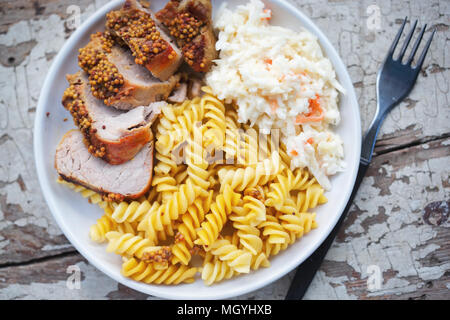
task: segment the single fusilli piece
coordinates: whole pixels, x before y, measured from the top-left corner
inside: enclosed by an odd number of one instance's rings
[[[201,271],[201,277],[205,284],[208,285],[219,282],[223,280],[229,279],[238,273],[232,268],[228,264],[228,263],[217,258],[213,259],[209,259],[205,258],[205,261]]]
[[[324,190],[319,184],[314,184],[310,186],[304,191],[299,191],[296,197],[297,200],[296,203],[299,212],[307,212],[308,209],[317,207],[317,205],[323,204],[327,202],[327,198],[323,194]]]
[[[258,228],[263,230],[262,235],[268,237],[268,242],[272,244],[283,244],[289,241],[289,235],[280,223],[276,217],[267,214],[267,221],[261,223]]]
[[[294,234],[296,239],[300,238],[304,235],[308,233],[313,229],[317,228],[317,223],[315,219],[316,214],[313,213],[302,212],[294,215],[290,214],[280,214],[282,213],[277,214],[277,217],[283,227],[286,231]]]
[[[260,162],[254,166],[250,166],[245,168],[231,169],[223,168],[218,171],[219,178],[222,184],[221,191],[222,191],[225,185],[230,185],[233,190],[239,191],[243,191],[244,189],[254,187],[258,185],[264,185],[275,177],[280,172],[280,162],[278,153],[273,153],[270,159],[266,159],[262,162]]]
[[[256,255],[262,251],[263,246],[263,242],[260,236],[260,230],[256,227],[245,224],[234,222],[233,226],[237,231],[237,236],[239,237],[241,246],[249,251],[252,255]]]
[[[182,283],[191,283],[194,281],[194,277],[198,270],[197,268],[178,264],[168,266],[168,268],[162,270],[155,267],[154,263],[148,263],[132,258],[123,263],[122,268],[122,274],[125,276],[137,281],[143,282],[148,284],[152,283],[157,284],[176,285]]]
[[[194,242],[197,238],[197,230],[204,219],[205,215],[210,209],[213,193],[211,189],[208,198],[204,199],[199,198],[191,205],[189,207],[186,213],[181,216],[181,223],[177,226],[178,232],[175,238],[175,243],[172,247],[173,258],[172,263],[176,263],[180,262],[186,265],[188,264],[191,258],[191,250],[194,246]]]
[[[239,249],[236,245],[232,243],[227,239],[219,239],[212,244],[209,249],[213,255],[218,257],[221,261],[225,261],[231,268],[237,272],[242,273],[249,273],[252,259],[252,254],[245,250]]]
[[[123,201],[119,203],[113,203],[114,210],[112,214],[112,219],[118,223],[121,223],[125,221],[134,222],[140,220],[149,210],[151,206],[147,199],[141,202],[137,201],[133,201],[129,203]]]
[[[147,213],[142,219],[137,226],[137,230],[145,233],[145,237],[154,245],[158,244],[160,240],[165,240],[169,237],[175,235],[173,227],[171,223],[164,224],[162,220],[162,211],[163,207],[155,200]]]
[[[113,252],[120,255],[128,257],[136,256],[134,257],[141,259],[146,252],[151,252],[156,251],[160,249],[160,247],[153,246],[150,240],[141,237],[130,233],[125,233],[125,234],[115,231],[111,231],[106,234],[106,237],[108,240],[107,252]]]
[[[193,131],[193,137],[188,140],[187,148],[185,149],[186,159],[186,163],[188,167],[187,172],[188,175],[194,184],[195,184],[206,190],[208,189],[210,184],[209,177],[210,173],[208,170],[209,165],[205,158],[205,151],[202,145],[202,139],[204,127],[201,128],[194,126]]]
[[[105,235],[109,232],[112,231],[116,230],[117,226],[117,223],[109,216],[105,214],[100,218],[99,218],[95,224],[90,227],[89,235],[91,240],[95,242],[100,243],[104,242],[106,239]]]
[[[211,212],[204,217],[206,221],[201,224],[201,229],[197,233],[198,238],[195,242],[195,244],[209,246],[217,239],[219,234],[227,220],[228,215],[231,213],[233,206],[237,205],[240,199],[240,194],[233,192],[229,185],[225,185],[223,193],[217,196],[214,202],[211,206]]]
[[[251,268],[252,270],[256,270],[260,268],[261,267],[266,267],[264,268],[270,267],[270,262],[268,259],[268,258],[264,252],[260,252],[259,254],[255,255],[252,256],[251,263]]]
[[[204,146],[208,148],[211,144],[215,148],[222,148],[225,141],[226,122],[225,119],[225,107],[222,102],[213,96],[209,87],[203,87],[202,89],[206,94],[202,97],[201,102],[202,107],[205,112],[204,118],[206,130],[204,135],[205,141]]]

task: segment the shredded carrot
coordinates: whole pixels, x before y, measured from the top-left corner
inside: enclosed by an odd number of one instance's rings
[[[284,81],[285,77],[284,73],[278,80],[281,82]]]
[[[292,154],[290,155],[297,156],[298,154],[299,153],[295,150],[292,150],[290,153]]]
[[[309,102],[309,106],[311,111],[305,115],[301,114],[297,115],[296,119],[295,124],[302,124],[312,122],[319,122],[323,120],[324,118],[324,112],[320,105],[319,98],[318,94],[317,96],[316,94],[316,99],[310,99]]]
[[[270,101],[271,109],[271,110],[274,115],[277,109],[278,109],[279,105],[277,100],[272,100]]]
[[[269,15],[268,17],[262,18],[260,19],[263,20],[270,20],[271,18],[271,10],[269,9],[264,9],[263,11],[264,13],[268,13]]]
[[[313,144],[314,143],[314,139],[313,138],[309,138],[306,142],[309,144]]]
[[[268,71],[270,71],[270,65],[272,65],[272,60],[270,58],[266,58],[262,61],[265,63],[265,69]]]

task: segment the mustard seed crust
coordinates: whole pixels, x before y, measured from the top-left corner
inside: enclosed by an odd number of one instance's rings
[[[181,52],[170,43],[170,38],[159,28],[154,19],[152,12],[135,0],[126,0],[124,6],[119,10],[109,12],[107,15],[106,27],[117,40],[124,43],[131,51],[134,58],[134,62],[145,67],[157,78],[162,80],[166,80],[174,73],[175,73],[181,62]]]
[[[89,115],[86,109],[85,102],[82,97],[79,87],[82,84],[79,82],[71,82],[68,88],[64,91],[62,101],[63,106],[71,113],[74,123],[78,127],[82,133],[84,138],[84,142],[87,147],[89,152],[96,157],[100,158],[104,157],[106,152],[106,148],[104,144],[100,144],[94,145],[91,142],[91,135],[96,134],[96,129],[92,129],[92,120]],[[69,76],[68,78],[69,82],[73,79]]]
[[[166,50],[169,46],[165,40],[161,38],[160,32],[157,30],[156,25],[148,13],[138,10],[130,10],[130,12],[125,15],[119,11],[112,11],[107,14],[107,20],[106,24],[107,28],[114,30],[115,32],[130,48],[137,64],[143,65],[148,61],[152,60],[156,55]],[[169,55],[169,59],[174,57]]]
[[[144,253],[142,259],[144,261],[149,262],[164,263],[169,262],[172,256],[172,253],[170,247],[166,246],[164,246],[159,249],[155,251],[145,252]]]
[[[215,36],[212,29],[211,12],[212,9],[210,0],[170,0],[165,7],[156,14],[157,19],[168,28],[170,35],[176,39],[177,43],[182,49],[185,62],[195,71],[200,72],[207,72],[212,64],[212,60],[216,58],[217,54],[215,47]]]
[[[88,75],[92,93],[94,97],[102,100],[106,105],[110,105],[114,96],[117,95],[124,84],[124,78],[118,71],[117,67],[107,59],[107,54],[111,52],[111,49],[114,44],[114,40],[109,32],[97,32],[91,36],[91,42],[85,47],[80,49],[78,59],[79,65]]]

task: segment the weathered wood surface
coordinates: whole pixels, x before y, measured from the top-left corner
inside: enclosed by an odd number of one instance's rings
[[[375,83],[377,70],[404,16],[408,16],[437,29],[436,36],[416,87],[407,99],[388,116],[383,126],[373,162],[345,224],[305,297],[311,299],[428,299],[437,298],[450,299],[450,236],[449,232],[450,168],[449,47],[450,2],[444,0],[420,1],[366,0],[362,1],[342,0],[294,0],[294,4],[317,23],[338,50],[349,70],[358,95],[364,130],[368,126],[375,109]],[[118,284],[94,268],[77,253],[62,234],[45,204],[37,181],[32,150],[32,127],[41,85],[53,58],[71,33],[67,9],[73,2],[65,0],[19,1],[2,1],[0,12],[0,280],[0,299],[50,298],[109,299],[143,299],[152,298]],[[246,299],[280,299],[284,297],[292,277],[292,273],[272,284],[242,297]],[[69,290],[66,285],[69,265],[77,265],[82,272],[81,290]],[[381,288],[368,290],[367,282],[371,266],[377,266],[382,274]],[[83,21],[106,1],[79,1]],[[372,21],[374,3],[381,11],[379,29],[374,29]]]

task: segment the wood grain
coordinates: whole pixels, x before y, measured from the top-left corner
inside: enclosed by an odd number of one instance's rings
[[[364,132],[368,127],[376,106],[375,84],[377,70],[404,16],[419,20],[419,27],[426,23],[437,32],[416,87],[407,99],[388,116],[380,133],[373,162],[345,224],[307,294],[307,299],[450,299],[450,246],[448,212],[450,193],[450,173],[449,40],[450,3],[444,0],[419,1],[367,0],[294,0],[294,4],[312,19],[330,39],[348,68],[358,96]],[[0,299],[51,298],[104,299],[143,299],[152,298],[118,284],[94,268],[77,253],[62,234],[44,202],[37,179],[32,151],[33,123],[40,89],[53,58],[73,31],[68,23],[68,6],[73,5],[71,1],[42,0],[38,1],[2,1],[0,12],[0,280]],[[272,284],[239,299],[283,299],[293,273]],[[67,267],[77,265],[82,273],[81,290],[70,290],[67,286]],[[85,0],[79,3],[82,22],[106,1]],[[382,274],[381,288],[369,290],[367,284],[370,266],[376,266]],[[380,28],[372,28],[373,9],[380,12]]]

